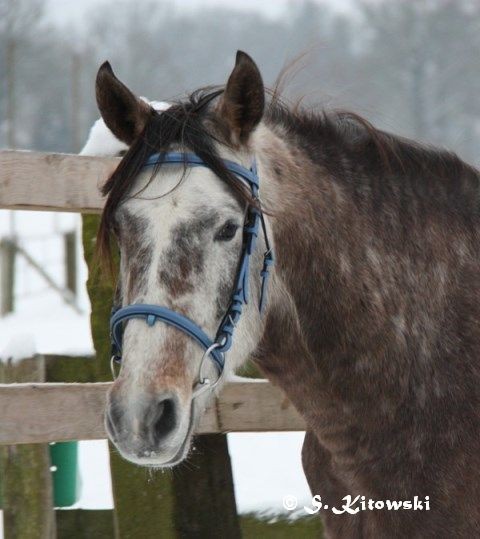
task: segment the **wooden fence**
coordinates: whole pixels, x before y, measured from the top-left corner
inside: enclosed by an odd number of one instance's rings
[[[105,395],[110,383],[51,383],[25,384],[0,384],[0,444],[15,444],[84,439],[105,438],[103,419]],[[0,209],[18,209],[99,213],[103,203],[98,189],[118,163],[118,158],[100,158],[61,154],[47,154],[23,151],[0,151]],[[304,422],[280,390],[263,380],[243,380],[227,384],[201,421],[198,432],[203,433],[245,431],[283,431],[304,430]]]
[[[242,522],[237,518],[228,450],[225,437],[213,434],[240,431],[282,431],[305,430],[304,422],[281,391],[264,380],[238,379],[226,385],[202,417],[197,433],[203,434],[204,451],[196,452],[190,459],[190,468],[179,469],[172,477],[163,474],[148,478],[142,469],[124,461],[114,452],[109,455],[114,499],[114,511],[53,511],[52,480],[49,470],[48,442],[74,440],[101,439],[106,437],[103,420],[106,394],[111,384],[94,380],[105,380],[105,373],[98,377],[93,359],[38,356],[13,366],[0,357],[0,381],[17,383],[0,383],[0,464],[3,486],[4,531],[6,539],[63,539],[157,537],[177,539],[186,536],[202,536],[256,537],[272,531],[268,523],[242,517]],[[0,209],[62,211],[99,214],[103,204],[99,188],[119,162],[118,158],[100,158],[18,151],[0,151]],[[284,532],[293,537],[293,526],[287,523]],[[8,335],[0,334],[0,345],[8,340]],[[304,530],[300,528],[298,537],[305,537]],[[184,500],[188,497],[191,503],[185,508]],[[222,519],[212,519],[215,514],[222,514]]]
[[[0,384],[0,444],[15,444],[75,440],[101,439],[106,437],[103,421],[105,395],[112,383],[48,383]],[[284,431],[305,430],[303,421],[281,391],[264,380],[245,380],[228,383],[213,404],[204,414],[197,430],[199,434],[224,432],[259,431]]]

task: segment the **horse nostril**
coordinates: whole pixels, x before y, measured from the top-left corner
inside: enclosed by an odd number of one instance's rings
[[[158,402],[151,427],[152,438],[154,443],[157,444],[171,432],[173,431],[176,425],[176,409],[175,400],[171,398],[166,398]]]

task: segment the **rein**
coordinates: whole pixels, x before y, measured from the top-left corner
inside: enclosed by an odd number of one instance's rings
[[[194,398],[209,388],[212,389],[217,385],[223,374],[225,365],[225,355],[232,346],[234,330],[241,316],[244,304],[248,304],[250,268],[250,258],[255,249],[256,241],[261,227],[267,249],[263,256],[263,266],[260,273],[261,281],[261,289],[259,303],[259,309],[262,314],[265,305],[269,270],[275,261],[268,236],[264,216],[261,210],[249,204],[247,208],[243,229],[243,245],[239,264],[229,305],[213,339],[206,334],[201,327],[189,318],[166,307],[149,304],[133,304],[122,307],[113,306],[110,322],[110,332],[112,347],[112,370],[114,374],[114,363],[121,363],[123,332],[125,324],[131,319],[143,319],[151,328],[159,321],[172,326],[185,333],[205,350],[200,364],[198,380],[193,391]],[[249,188],[253,201],[259,201],[259,180],[255,160],[250,169],[229,160],[223,160],[224,166]],[[145,162],[144,167],[154,166],[158,164],[183,164],[190,167],[207,166],[200,157],[191,153],[169,152],[164,154],[154,154]],[[219,376],[213,383],[202,375],[203,366],[207,357],[213,361]]]

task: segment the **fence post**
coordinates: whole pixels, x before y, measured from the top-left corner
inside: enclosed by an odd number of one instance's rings
[[[242,536],[240,528],[240,521],[237,514],[231,465],[226,434],[209,434],[198,436],[195,441],[196,450],[188,457],[188,463],[179,466],[173,473],[173,479],[175,502],[174,520],[176,529],[180,538],[195,537],[223,537],[231,539],[238,539]]]
[[[72,292],[75,297],[77,296],[77,261],[76,238],[76,231],[71,231],[64,234],[64,248],[65,258],[64,262],[65,268],[65,287]]]
[[[15,243],[10,239],[5,238],[0,241],[0,316],[4,316],[14,310],[14,287],[15,265],[15,258],[16,254]]]
[[[109,510],[56,510],[57,539],[114,539],[113,511]],[[98,375],[94,373],[94,368],[97,363],[94,357],[88,356],[79,356],[75,357],[50,355],[45,357],[46,365],[46,382],[86,383],[98,380]]]
[[[57,530],[57,539],[113,539],[112,514],[112,510],[69,509],[56,511]]]
[[[53,491],[50,464],[49,448],[47,444],[25,444],[0,447],[0,464],[3,505],[4,535],[5,539],[52,539],[56,537],[54,512],[53,507]],[[45,364],[43,356],[33,356],[33,357],[13,362],[8,360],[0,363],[0,381],[4,383],[25,382],[45,382]]]

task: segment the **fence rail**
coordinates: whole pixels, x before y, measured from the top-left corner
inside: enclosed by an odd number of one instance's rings
[[[106,438],[103,420],[106,393],[112,383],[48,383],[0,384],[0,444],[44,443],[54,441],[98,439]],[[228,383],[202,418],[196,433],[272,431],[292,431],[305,430],[305,424],[293,406],[281,391],[264,380],[244,380]]]
[[[45,383],[41,384],[0,384],[0,444],[36,443],[77,439],[100,439],[106,437],[103,424],[105,397],[110,383],[84,383],[80,384]],[[0,208],[95,213],[100,212],[103,204],[99,188],[119,162],[119,158],[90,157],[66,154],[48,154],[36,152],[0,150]],[[226,385],[221,394],[203,416],[197,432],[204,433],[246,431],[281,431],[304,430],[306,425],[281,391],[265,381],[237,381]]]
[[[103,204],[99,188],[119,162],[119,158],[91,157],[66,154],[48,154],[36,152],[5,150],[0,152],[0,209],[37,210],[94,213],[100,212]]]

